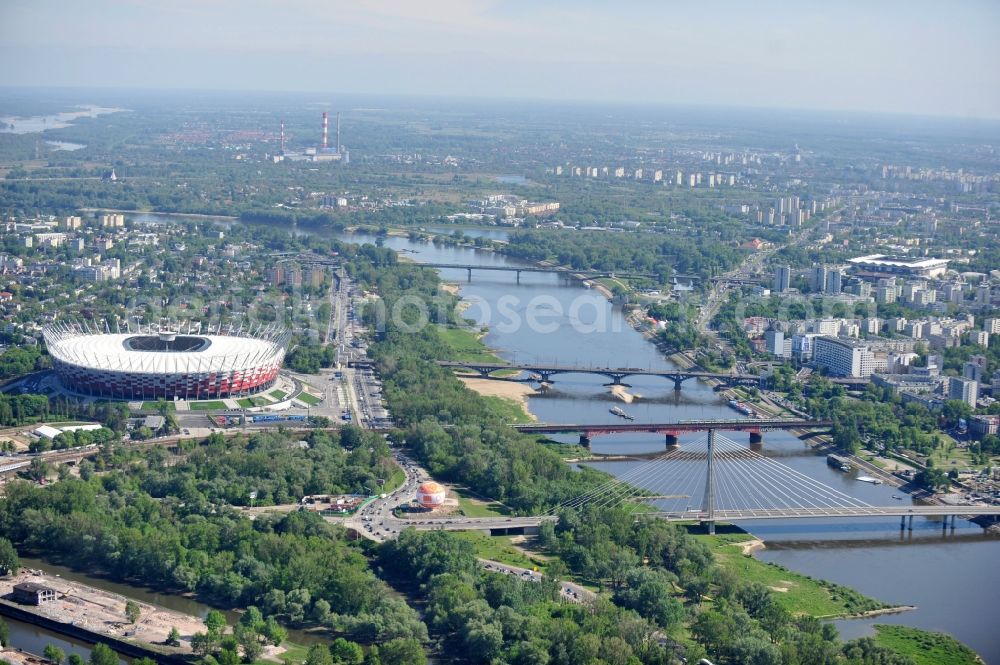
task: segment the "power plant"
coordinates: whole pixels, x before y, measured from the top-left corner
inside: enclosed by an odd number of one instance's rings
[[[276,162],[287,160],[294,161],[329,162],[334,161],[349,164],[349,151],[345,149],[341,141],[341,122],[340,113],[336,112],[335,143],[331,148],[329,141],[329,112],[322,112],[321,139],[319,146],[307,148],[301,153],[287,151],[284,118],[280,122],[280,145],[279,152],[272,158]]]

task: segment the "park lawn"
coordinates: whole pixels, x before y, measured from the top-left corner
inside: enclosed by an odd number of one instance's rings
[[[283,399],[289,394],[284,391],[280,390],[275,390],[268,393],[271,397],[279,401]]]
[[[311,406],[314,406],[318,404],[323,400],[315,396],[303,391],[298,394],[295,398],[302,402]]]
[[[404,484],[406,478],[405,473],[401,468],[397,467],[389,477],[384,485],[384,493],[390,493]]]
[[[489,536],[477,531],[469,531],[465,532],[454,532],[458,537],[472,543],[479,558],[487,559],[509,565],[524,568],[544,571],[545,561],[541,558],[530,557],[512,544],[510,536]]]
[[[247,398],[242,398],[237,400],[237,402],[241,407],[246,408],[269,405],[269,404],[273,403],[266,399],[259,397],[251,397]]]
[[[141,410],[158,410],[162,404],[165,404],[167,408],[167,411],[172,412],[176,411],[175,403],[171,402],[157,402],[142,402],[141,406]]]
[[[761,561],[751,556],[744,555],[740,546],[732,543],[739,534],[727,534],[723,537],[715,536],[716,541],[708,540],[719,566],[731,571],[744,582],[758,582],[776,591],[774,595],[777,601],[794,615],[805,615],[821,618],[833,618],[853,615],[891,606],[863,595],[851,588],[796,573],[779,565]],[[749,535],[743,535],[739,542],[745,542],[754,538]],[[714,537],[708,536],[695,536],[700,539]]]
[[[504,361],[491,352],[480,341],[480,332],[461,328],[454,328],[438,327],[438,337],[447,350],[447,358],[458,361],[496,363]]]
[[[190,410],[196,411],[203,410],[223,410],[228,409],[224,401],[204,401],[202,402],[192,402],[190,405]]]
[[[479,398],[485,401],[489,404],[492,411],[504,418],[507,423],[515,424],[520,423],[528,423],[533,422],[531,418],[518,401],[507,397],[491,395],[484,395]]]
[[[882,646],[890,648],[900,654],[911,657],[917,665],[975,665],[981,662],[973,651],[949,635],[912,628],[907,626],[897,625],[876,624],[874,627],[876,631],[875,641]]]
[[[975,468],[979,469],[984,466],[972,463],[972,456],[968,448],[960,448],[955,445],[955,441],[947,434],[939,433],[943,440],[943,444],[934,450],[929,457],[934,462],[934,466],[946,472],[954,468],[960,469],[969,468]]]
[[[450,491],[452,495],[458,499],[461,512],[467,517],[477,518],[480,517],[495,517],[509,514],[509,510],[501,503],[472,496],[471,492],[452,488]]]

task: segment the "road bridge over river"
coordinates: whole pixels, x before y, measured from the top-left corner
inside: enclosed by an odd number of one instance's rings
[[[516,280],[519,284],[521,273],[548,273],[564,275],[568,278],[583,279],[594,279],[604,277],[630,279],[646,279],[659,280],[660,276],[653,273],[617,272],[611,271],[576,270],[559,267],[527,266],[512,266],[469,264],[457,264],[420,262],[409,265],[437,269],[455,269],[467,271],[469,282],[472,278],[472,270],[489,271],[512,272],[516,273]]]
[[[675,390],[680,390],[684,382],[691,379],[716,380],[728,386],[740,385],[759,386],[762,377],[750,374],[722,373],[702,371],[688,371],[676,369],[662,370],[634,368],[589,367],[557,364],[531,363],[494,363],[451,361],[437,361],[439,366],[459,370],[463,369],[478,373],[480,378],[500,380],[533,381],[552,383],[554,375],[571,373],[603,375],[611,380],[610,385],[629,385],[622,382],[628,376],[648,376],[659,377],[674,381]],[[512,370],[531,373],[538,378],[514,379],[506,377],[495,376],[495,372]]]

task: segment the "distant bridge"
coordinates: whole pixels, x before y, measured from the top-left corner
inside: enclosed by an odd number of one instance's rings
[[[440,269],[455,269],[466,270],[468,275],[468,281],[472,281],[472,270],[516,272],[516,280],[519,284],[521,273],[548,273],[561,274],[571,278],[577,278],[590,279],[604,277],[632,279],[659,279],[660,275],[652,273],[642,273],[607,271],[579,270],[555,267],[528,266],[524,267],[512,266],[491,266],[476,264],[457,264],[420,262],[409,264],[413,266]]]
[[[675,390],[680,390],[683,382],[689,379],[712,379],[717,380],[729,386],[738,385],[758,386],[761,380],[760,376],[748,374],[734,374],[699,371],[671,370],[656,370],[636,368],[584,367],[579,366],[550,364],[516,364],[446,361],[437,361],[439,366],[455,369],[467,369],[477,372],[481,378],[492,379],[502,379],[491,375],[495,372],[503,370],[514,370],[528,372],[538,375],[543,382],[552,382],[551,377],[556,374],[577,373],[602,375],[611,379],[611,385],[628,385],[622,383],[622,379],[629,376],[654,376],[674,380]]]
[[[689,432],[700,432],[714,430],[733,432],[749,432],[751,444],[759,444],[763,442],[762,432],[780,430],[804,430],[829,429],[834,424],[829,420],[776,419],[766,419],[724,420],[693,420],[670,423],[645,423],[625,422],[602,424],[552,424],[536,423],[511,425],[519,432],[533,434],[580,433],[580,444],[589,446],[592,437],[596,435],[635,432],[665,434],[667,446],[677,446],[679,434]]]

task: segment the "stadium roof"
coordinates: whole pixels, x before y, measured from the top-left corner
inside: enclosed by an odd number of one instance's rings
[[[162,374],[221,371],[250,367],[283,351],[284,344],[280,340],[230,335],[197,335],[208,344],[199,344],[194,350],[136,350],[131,341],[145,336],[125,333],[95,334],[46,335],[49,353],[64,362],[106,370]]]

